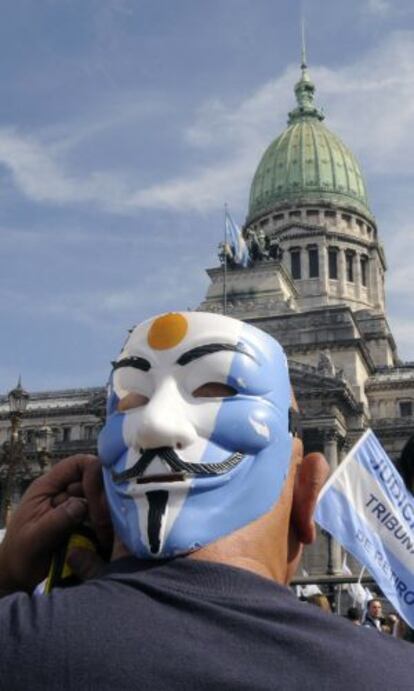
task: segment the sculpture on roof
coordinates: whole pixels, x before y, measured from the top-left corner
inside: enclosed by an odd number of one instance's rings
[[[317,367],[318,373],[324,376],[336,376],[336,369],[329,349],[325,348],[324,350],[320,352]]]
[[[248,247],[251,260],[254,262],[266,260],[275,260],[280,261],[282,257],[283,253],[278,243],[277,242],[271,243],[270,239],[261,228],[257,229],[249,228],[246,232],[246,242]]]

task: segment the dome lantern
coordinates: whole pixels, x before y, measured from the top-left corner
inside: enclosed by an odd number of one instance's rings
[[[315,118],[321,121],[324,119],[324,114],[314,105],[314,98],[315,86],[311,80],[308,71],[304,49],[302,51],[302,58],[301,69],[302,73],[301,78],[297,83],[294,89],[297,102],[297,107],[288,114],[288,124],[290,125],[301,118],[310,117]]]

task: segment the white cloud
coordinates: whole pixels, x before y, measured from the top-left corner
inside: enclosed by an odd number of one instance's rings
[[[390,12],[391,8],[391,3],[386,0],[367,0],[366,6],[366,10],[371,13],[381,16],[385,16]]]
[[[287,113],[294,105],[293,86],[299,75],[298,68],[290,66],[279,78],[263,85],[242,102],[230,105],[217,99],[202,104],[190,124],[183,127],[180,135],[185,144],[198,152],[198,165],[189,166],[186,173],[142,188],[139,169],[135,178],[129,171],[111,172],[98,167],[93,173],[71,167],[66,156],[70,145],[77,146],[87,135],[87,126],[78,135],[61,134],[61,141],[50,142],[38,137],[23,135],[12,129],[0,129],[0,162],[8,168],[17,187],[30,199],[43,203],[68,204],[91,203],[102,209],[131,215],[144,208],[162,208],[174,210],[203,212],[222,207],[225,201],[240,207],[246,204],[249,184],[260,156],[266,146],[285,126]],[[392,33],[386,41],[355,63],[335,70],[316,66],[310,71],[318,88],[316,100],[326,108],[328,127],[339,134],[363,161],[365,172],[388,173],[394,170],[411,175],[414,146],[412,123],[414,116],[414,33],[406,31]],[[91,134],[100,127],[97,121],[92,127]]]
[[[16,185],[25,196],[37,202],[53,202],[57,204],[73,204],[91,201],[97,202],[104,208],[113,208],[126,196],[126,186],[122,179],[102,171],[98,171],[90,175],[72,174],[65,170],[65,166],[54,153],[52,149],[43,144],[34,137],[21,135],[16,130],[1,128],[0,133],[0,162],[9,169]]]
[[[414,151],[414,141],[412,135],[412,123],[414,115],[414,75],[412,67],[414,63],[414,32],[394,32],[386,43],[367,55],[364,60],[336,72],[324,69],[318,70],[316,79],[328,116],[328,126],[343,137],[344,141],[364,160],[364,168],[366,173],[373,171],[379,173],[405,172],[411,174]]]

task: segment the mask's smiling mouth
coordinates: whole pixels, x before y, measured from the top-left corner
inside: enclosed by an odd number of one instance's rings
[[[181,482],[188,478],[185,473],[174,473],[170,473],[147,475],[143,477],[136,479],[136,484],[146,484],[154,482],[162,483],[166,483]]]
[[[122,472],[118,473],[112,469],[112,478],[115,484],[121,484],[133,480],[138,484],[144,484],[152,482],[179,482],[194,477],[208,477],[224,475],[241,463],[245,456],[238,452],[232,454],[224,461],[217,463],[192,463],[182,460],[172,448],[166,447],[161,447],[156,449],[151,449],[145,450],[135,464],[130,468]],[[155,457],[160,459],[167,465],[171,472],[151,474],[144,474]]]

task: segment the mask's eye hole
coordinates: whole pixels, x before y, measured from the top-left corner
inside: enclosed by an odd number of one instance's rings
[[[130,392],[123,398],[119,402],[117,408],[119,412],[122,412],[145,405],[149,399],[145,396],[139,393],[135,392]]]
[[[197,398],[222,398],[235,396],[237,392],[234,388],[225,384],[217,382],[209,382],[200,386],[194,390],[192,395]]]

